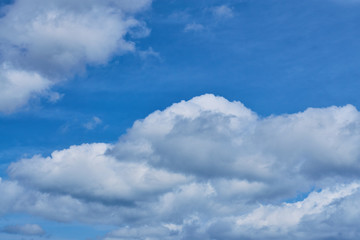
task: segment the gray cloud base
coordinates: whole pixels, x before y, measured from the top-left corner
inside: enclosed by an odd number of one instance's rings
[[[351,105],[318,109],[311,108],[299,113],[262,118],[239,102],[230,102],[223,98],[208,94],[175,104],[162,111],[157,111],[138,121],[114,144],[99,143],[85,144],[54,152],[48,157],[37,156],[12,163],[8,170],[10,179],[0,183],[1,201],[1,212],[24,212],[59,221],[115,224],[123,227],[106,235],[104,239],[304,239],[326,239],[330,238],[357,239],[360,232],[354,223],[359,221],[359,173],[360,113]]]
[[[42,236],[46,233],[44,231],[39,225],[35,224],[26,224],[24,225],[9,225],[4,227],[2,231],[2,232],[10,234],[15,234],[27,236]]]

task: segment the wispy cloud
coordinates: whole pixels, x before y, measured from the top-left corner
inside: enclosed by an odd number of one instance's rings
[[[93,118],[92,116],[92,119],[83,125],[86,129],[91,130],[95,129],[98,126],[102,124],[102,120],[98,117],[94,116]]]
[[[187,24],[184,29],[184,32],[196,31],[200,31],[204,29],[204,26],[202,24],[194,23],[189,23],[191,24]]]
[[[233,10],[229,7],[226,5],[222,5],[220,6],[214,7],[212,10],[213,13],[215,17],[220,18],[229,18],[233,17]]]

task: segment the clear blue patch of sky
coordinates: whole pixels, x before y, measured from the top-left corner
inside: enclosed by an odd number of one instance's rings
[[[321,192],[322,189],[321,188],[317,189],[314,187],[312,187],[309,191],[305,192],[298,192],[295,197],[290,198],[283,201],[281,202],[289,203],[293,203],[302,201],[306,199],[309,195],[310,194],[315,191],[317,192]]]

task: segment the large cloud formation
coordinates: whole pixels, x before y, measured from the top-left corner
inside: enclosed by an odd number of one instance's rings
[[[262,118],[239,102],[230,102],[223,98],[208,94],[175,104],[162,111],[157,111],[138,121],[114,144],[97,143],[85,144],[54,152],[48,157],[37,156],[12,163],[8,168],[9,179],[1,181],[0,188],[1,197],[0,213],[22,212],[60,221],[78,221],[87,223],[117,224],[119,229],[108,233],[103,239],[126,239],[130,240],[155,239],[210,239],[359,239],[360,231],[356,224],[360,219],[360,163],[360,112],[351,105],[318,109],[311,108],[299,113]]]
[[[4,6],[0,10],[0,112],[11,112],[27,103],[32,98],[38,96],[45,96],[53,100],[59,96],[51,92],[51,86],[70,77],[74,74],[84,71],[87,65],[102,64],[106,63],[113,55],[134,51],[135,46],[128,36],[137,37],[146,36],[149,32],[144,22],[135,19],[135,14],[149,7],[151,0],[104,0],[100,1],[90,0],[71,1],[67,0],[55,0],[49,1],[35,0],[31,1],[23,0],[17,0],[12,3]]]

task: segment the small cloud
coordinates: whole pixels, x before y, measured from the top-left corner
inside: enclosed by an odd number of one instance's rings
[[[29,236],[42,236],[46,233],[45,232],[39,225],[35,224],[26,224],[24,225],[11,225],[5,226],[2,230],[2,232],[10,234],[15,234]]]
[[[229,18],[233,17],[233,10],[229,7],[225,5],[221,5],[221,6],[214,7],[212,10],[213,13],[215,17],[220,18]]]
[[[98,117],[94,116],[91,120],[83,125],[86,129],[91,130],[95,129],[98,125],[102,124],[102,120]]]
[[[47,97],[49,102],[54,103],[55,103],[61,99],[64,95],[65,94],[61,94],[57,92],[49,92]]]
[[[131,29],[129,31],[130,36],[135,39],[144,38],[150,35],[151,31],[146,25],[147,24],[143,22],[139,22],[138,25],[135,26]]]
[[[200,31],[204,29],[204,26],[202,24],[194,23],[190,23],[192,24],[187,24],[184,29],[184,32],[195,31]]]
[[[161,59],[160,54],[158,52],[154,51],[152,47],[147,48],[149,49],[143,51],[139,51],[138,53],[141,59],[144,60],[150,58],[150,57],[153,58]]]
[[[170,22],[183,23],[190,22],[188,21],[192,18],[191,16],[187,10],[183,10],[185,11],[178,11],[171,13],[168,17],[167,21]]]

